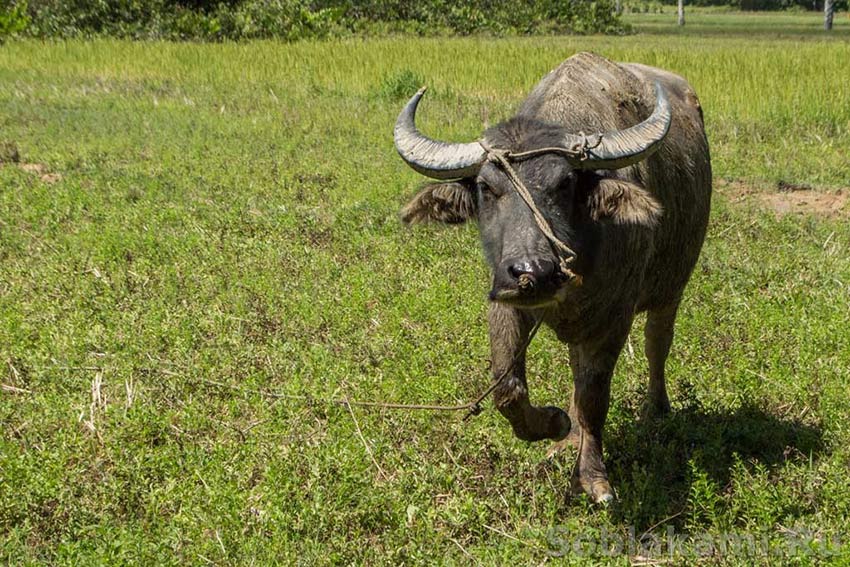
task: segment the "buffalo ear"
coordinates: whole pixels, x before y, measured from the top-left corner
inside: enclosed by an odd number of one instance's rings
[[[477,216],[477,203],[471,180],[458,180],[460,181],[428,184],[406,205],[401,209],[401,218],[404,223],[411,224],[432,221],[448,223],[461,223]]]
[[[595,220],[609,219],[617,224],[641,225],[650,228],[657,226],[663,212],[662,206],[652,194],[640,185],[625,180],[598,177],[588,195],[588,205],[591,217]]]

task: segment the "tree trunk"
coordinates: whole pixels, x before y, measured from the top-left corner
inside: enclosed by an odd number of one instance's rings
[[[678,26],[685,26],[684,4],[684,0],[678,0]]]
[[[615,12],[616,14],[620,14],[622,13],[621,0],[616,0],[615,5]]]
[[[833,25],[834,5],[834,0],[825,0],[824,5],[824,29],[827,31],[831,30]]]

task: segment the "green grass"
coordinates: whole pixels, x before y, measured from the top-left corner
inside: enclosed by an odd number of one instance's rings
[[[709,8],[688,6],[686,1],[686,26],[677,27],[677,6],[664,6],[664,13],[624,14],[623,19],[634,26],[635,30],[642,34],[659,35],[680,35],[701,37],[786,40],[825,39],[847,41],[850,37],[850,19],[847,12],[838,12],[834,15],[833,30],[827,33],[823,29],[823,13],[818,11],[797,12],[793,11],[757,12],[730,12],[728,8],[722,7]]]
[[[780,179],[814,184],[826,192],[850,185],[850,105],[848,44],[839,38],[681,36],[674,33],[619,38],[397,39],[319,43],[216,45],[111,42],[11,43],[0,49],[0,141],[15,141],[23,159],[62,176],[55,184],[11,165],[0,166],[0,381],[20,391],[0,391],[0,557],[9,563],[94,564],[447,563],[542,563],[577,534],[592,538],[675,532],[692,537],[688,552],[700,551],[699,537],[738,531],[783,547],[792,533],[847,540],[850,384],[850,224],[847,219],[783,218],[716,196],[708,239],[680,315],[669,370],[675,414],[660,422],[643,422],[638,418],[648,376],[638,327],[616,370],[606,441],[606,460],[619,501],[605,510],[567,492],[572,455],[545,462],[545,446],[521,443],[492,409],[464,424],[451,415],[353,411],[374,460],[367,453],[351,414],[342,407],[262,396],[254,391],[408,402],[454,402],[472,398],[486,383],[486,274],[474,227],[403,229],[396,211],[422,180],[402,164],[392,149],[392,125],[408,86],[420,80],[433,87],[421,110],[423,130],[441,138],[474,139],[484,126],[505,118],[542,75],[578,49],[669,68],[689,77],[704,105],[717,178],[742,179],[768,187]],[[532,398],[563,405],[570,387],[567,351],[543,331],[530,349]],[[720,554],[704,561],[746,565],[742,554]],[[814,564],[826,556],[796,551],[797,563]],[[850,563],[844,545],[830,561]],[[595,558],[628,565],[627,555]],[[101,400],[93,404],[91,386],[99,381]]]

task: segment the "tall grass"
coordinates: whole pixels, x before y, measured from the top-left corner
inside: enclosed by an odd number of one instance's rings
[[[480,133],[483,121],[495,122],[506,117],[541,76],[577,50],[594,50],[615,60],[638,61],[666,68],[685,76],[697,90],[705,109],[717,172],[724,176],[771,180],[803,180],[822,185],[837,186],[850,184],[850,173],[844,150],[850,140],[850,95],[845,78],[850,75],[846,41],[788,41],[703,38],[696,45],[690,37],[631,37],[621,38],[534,38],[505,40],[445,39],[406,40],[402,39],[294,44],[258,43],[247,45],[188,45],[111,43],[68,44],[47,50],[37,43],[22,43],[0,55],[7,73],[19,81],[48,80],[57,87],[82,85],[93,76],[113,82],[115,88],[136,89],[131,95],[144,95],[145,86],[177,73],[196,102],[214,105],[238,99],[238,104],[270,105],[269,90],[287,98],[293,106],[304,107],[318,93],[336,93],[339,99],[379,95],[383,83],[413,74],[432,87],[422,117],[436,135],[473,138]],[[370,132],[385,131],[399,104],[384,103],[368,118]],[[86,98],[86,91],[57,91],[54,96]],[[451,105],[457,114],[446,124],[441,116]],[[332,99],[323,105],[351,103]]]

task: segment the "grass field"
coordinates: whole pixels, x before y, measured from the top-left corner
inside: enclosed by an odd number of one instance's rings
[[[846,40],[850,38],[850,19],[847,12],[839,12],[834,15],[833,29],[827,36],[823,29],[823,14],[819,12],[732,12],[722,7],[713,7],[709,8],[686,6],[686,25],[681,27],[676,26],[676,6],[664,6],[665,13],[624,14],[624,20],[634,26],[640,34],[677,35],[705,37],[736,37],[748,39],[754,38],[788,40],[819,39]]]
[[[684,538],[672,561],[720,564],[850,562],[848,468],[850,464],[850,222],[846,216],[777,215],[721,190],[716,193],[708,239],[683,304],[669,370],[674,413],[660,422],[639,419],[647,378],[640,328],[635,329],[615,373],[605,458],[619,501],[602,509],[568,492],[572,454],[545,461],[546,446],[520,443],[492,409],[464,424],[455,416],[354,409],[263,394],[408,402],[461,402],[488,384],[485,316],[488,278],[474,226],[402,228],[396,213],[421,181],[395,154],[390,136],[401,102],[423,82],[433,87],[422,106],[422,128],[435,137],[471,140],[509,113],[543,74],[579,49],[664,67],[686,75],[702,98],[717,180],[772,194],[778,181],[813,185],[820,194],[834,195],[850,186],[850,49],[846,16],[837,17],[834,35],[765,31],[773,20],[761,20],[752,33],[730,33],[754,16],[692,14],[693,27],[725,18],[712,32],[682,34],[655,16],[629,17],[641,33],[628,37],[352,40],[326,43],[219,45],[112,42],[10,43],[0,49],[0,142],[15,142],[20,163],[0,166],[0,556],[5,563],[96,564],[539,564],[545,561],[639,563],[641,552],[627,547],[610,558],[594,542],[676,534]],[[529,374],[534,400],[565,405],[570,385],[567,351],[544,330],[530,348]],[[711,549],[725,534],[748,534],[756,545]],[[813,16],[794,16],[788,25],[820,24]],[[648,553],[653,560],[670,559],[665,550]]]

